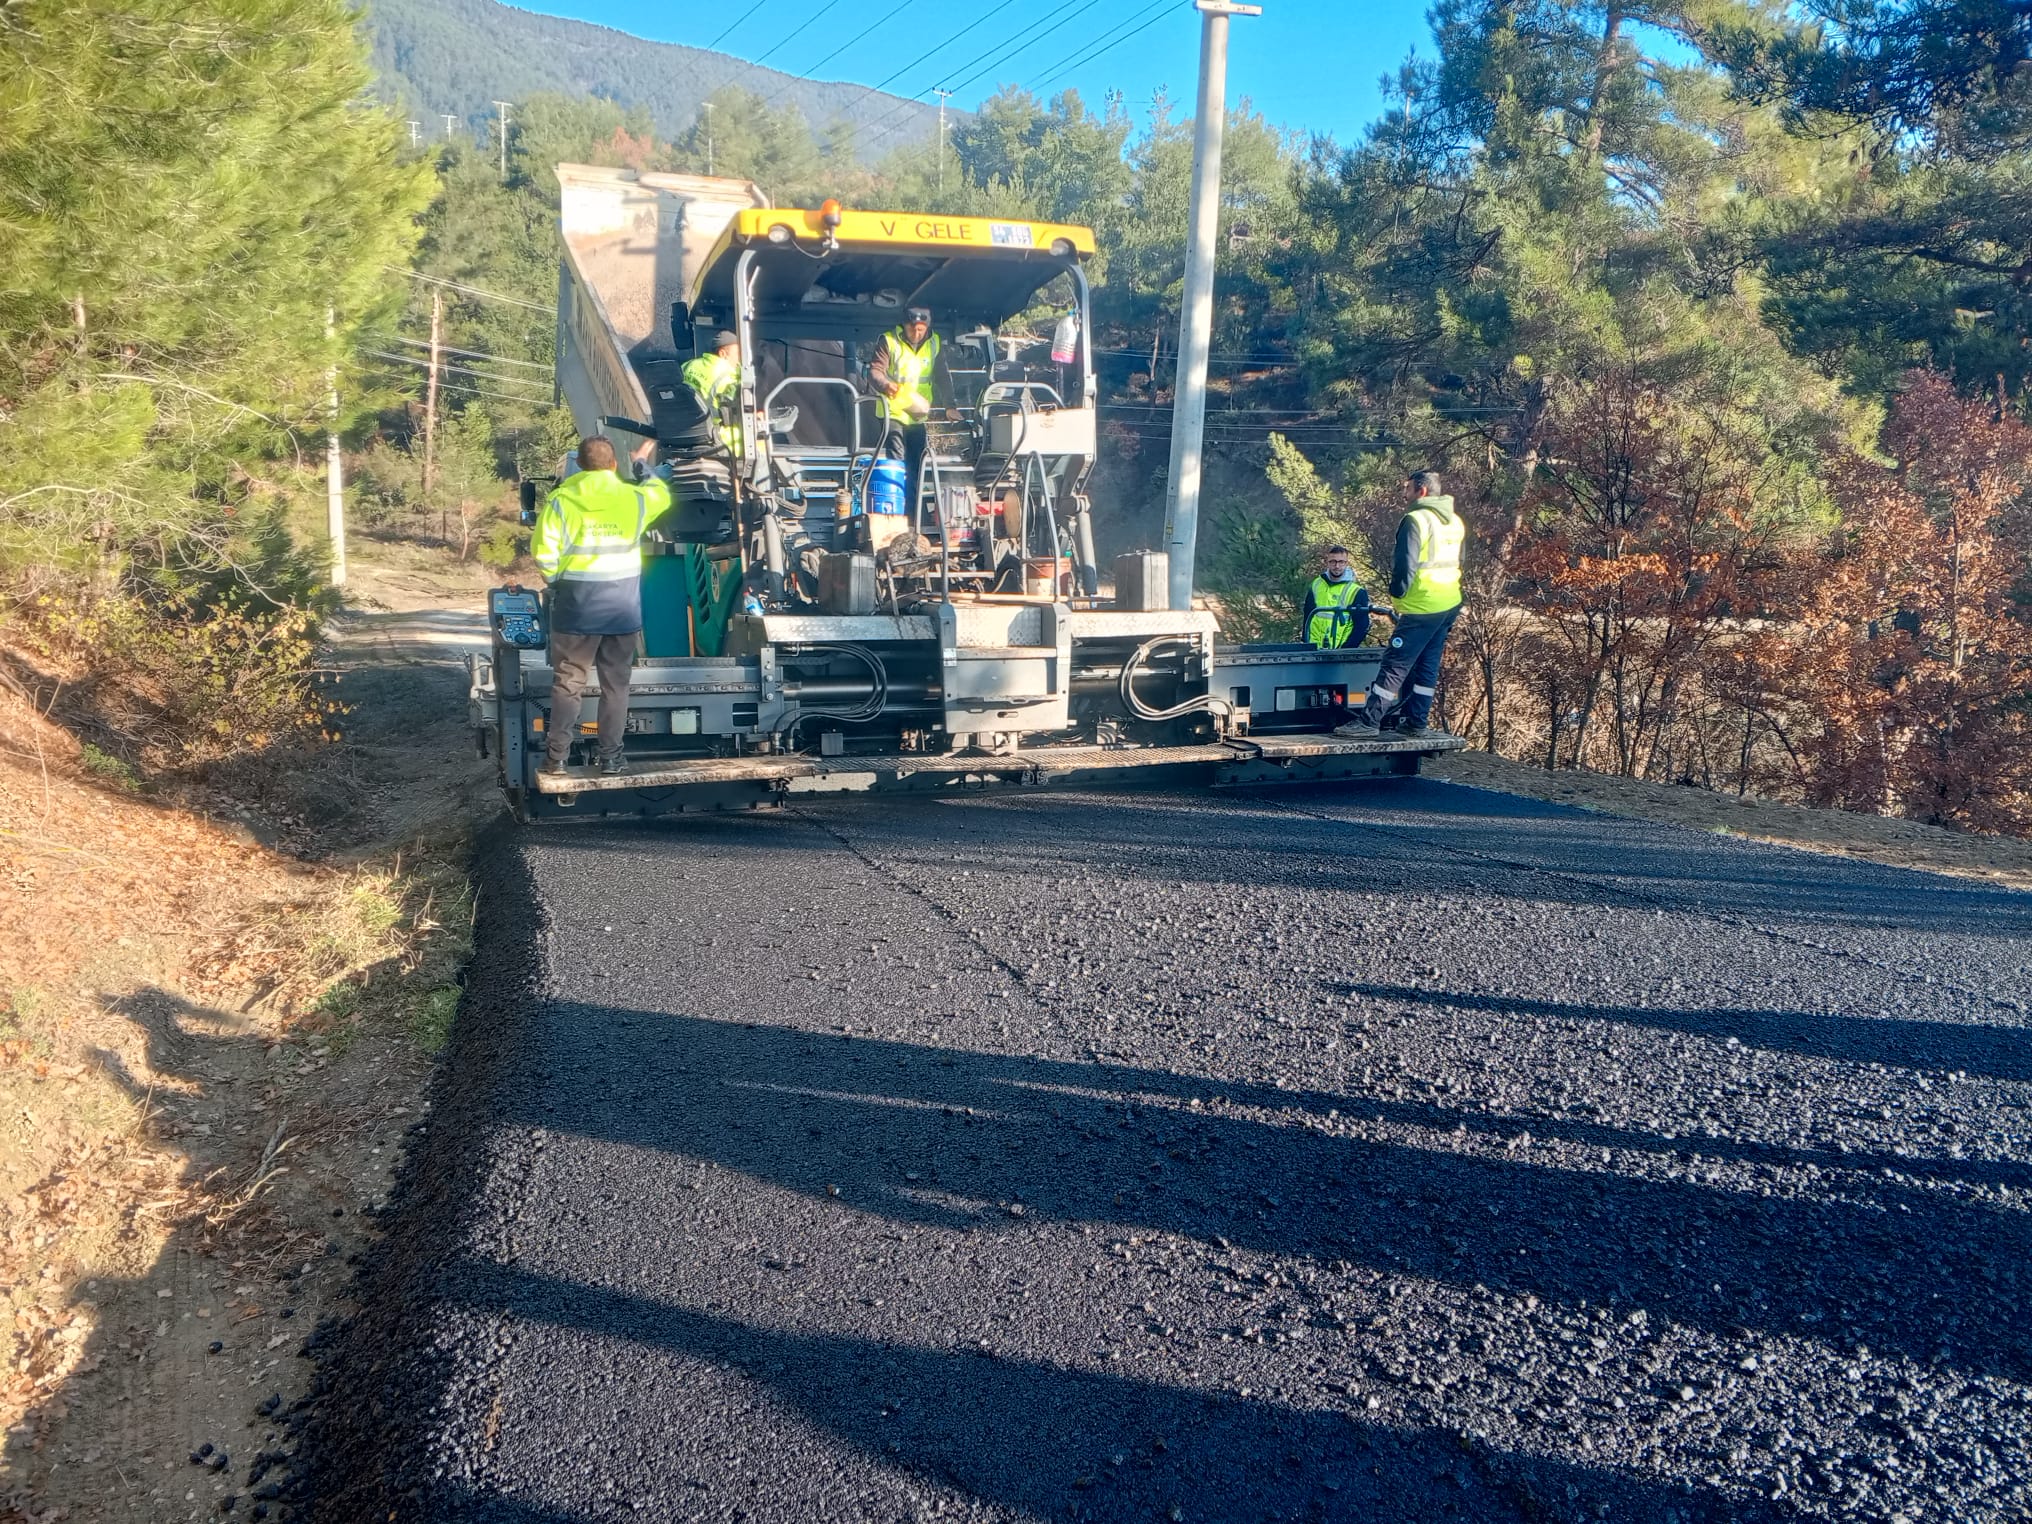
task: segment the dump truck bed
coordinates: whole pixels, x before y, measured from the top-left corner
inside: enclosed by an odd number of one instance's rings
[[[561,190],[560,224],[565,250],[559,291],[558,387],[583,432],[595,432],[606,415],[652,421],[658,392],[681,361],[669,331],[672,306],[684,301],[705,260],[738,211],[767,206],[767,198],[753,182],[726,178],[564,164],[557,167]]]

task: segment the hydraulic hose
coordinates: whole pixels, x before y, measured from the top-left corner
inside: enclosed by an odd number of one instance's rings
[[[1156,649],[1166,645],[1188,643],[1183,636],[1160,635],[1142,643],[1123,665],[1118,686],[1119,693],[1124,705],[1135,718],[1153,722],[1175,719],[1195,712],[1232,713],[1233,705],[1211,694],[1204,694],[1164,709],[1153,708],[1135,694],[1133,684],[1137,672]]]
[[[877,719],[884,709],[889,689],[886,667],[875,653],[858,644],[817,644],[785,648],[785,655],[835,655],[846,656],[863,664],[869,672],[870,688],[866,700],[850,709],[837,710],[798,706],[775,732],[776,739],[786,744],[793,738],[798,727],[807,719],[830,719],[848,723]]]

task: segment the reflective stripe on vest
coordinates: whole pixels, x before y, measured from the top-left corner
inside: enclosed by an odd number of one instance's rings
[[[624,523],[600,522],[601,510],[612,511],[608,503],[589,508],[579,504],[560,504],[558,495],[551,500],[566,514],[575,506],[578,514],[565,517],[566,526],[575,536],[559,551],[557,571],[549,574],[551,581],[611,582],[640,577],[642,566],[640,543],[647,517],[647,498],[640,489],[631,489],[635,504],[635,518],[632,530]]]
[[[1324,649],[1339,649],[1347,645],[1354,628],[1353,602],[1362,591],[1359,582],[1352,578],[1345,582],[1331,582],[1322,575],[1313,580],[1311,591],[1315,608],[1308,622],[1306,637],[1311,645]]]
[[[934,366],[941,352],[941,340],[935,332],[928,335],[922,348],[913,349],[898,330],[891,330],[883,339],[888,378],[899,387],[894,397],[879,398],[881,415],[884,421],[908,424],[923,421],[911,413],[908,400],[913,393],[921,398],[927,412],[932,404],[932,378]]]
[[[1458,606],[1461,601],[1461,560],[1466,528],[1459,515],[1445,516],[1430,507],[1419,506],[1407,515],[1414,532],[1412,575],[1405,593],[1394,600],[1398,611],[1412,613],[1438,613]]]

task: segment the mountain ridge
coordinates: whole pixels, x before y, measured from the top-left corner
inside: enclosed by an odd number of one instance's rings
[[[885,147],[908,143],[936,128],[937,107],[846,82],[804,79],[713,50],[644,39],[603,24],[552,16],[491,0],[374,0],[361,22],[369,41],[379,94],[429,126],[448,113],[474,130],[494,114],[494,100],[520,100],[540,92],[606,98],[625,108],[644,107],[661,137],[674,138],[692,125],[705,98],[731,85],[800,112],[815,133],[841,119],[860,131],[894,118],[900,108],[912,115],[908,126],[883,138]]]

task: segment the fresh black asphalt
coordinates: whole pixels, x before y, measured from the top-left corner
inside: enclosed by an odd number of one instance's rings
[[[923,1520],[2025,1520],[2032,1508],[2032,896],[1424,782],[1278,792],[978,795],[824,801],[764,814],[497,832],[482,845],[479,950],[455,1042],[355,1320],[323,1341],[323,1393],[303,1424],[294,1512],[332,1524]]]

